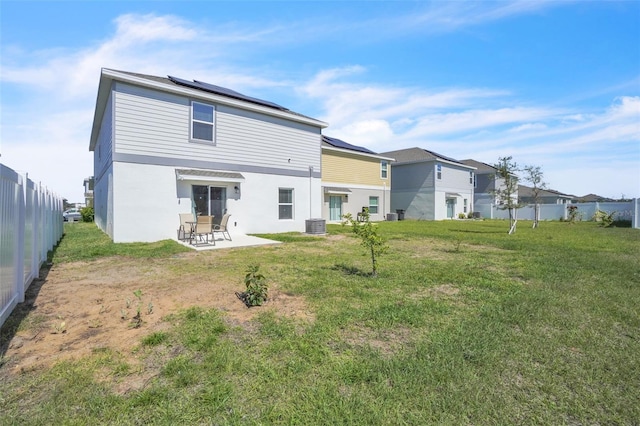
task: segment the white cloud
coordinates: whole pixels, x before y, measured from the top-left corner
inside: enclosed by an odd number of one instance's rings
[[[516,133],[530,131],[547,129],[548,127],[546,124],[542,123],[526,123],[513,128],[508,131]]]
[[[88,150],[90,131],[101,67],[111,68],[163,76],[170,74],[211,81],[242,91],[244,87],[276,87],[288,83],[269,79],[260,73],[218,65],[219,61],[212,61],[230,51],[229,47],[259,40],[261,35],[277,30],[270,27],[256,31],[244,28],[227,28],[218,35],[211,29],[206,29],[175,16],[126,14],[114,19],[114,33],[100,42],[91,42],[75,50],[54,48],[33,52],[24,52],[17,46],[3,52],[3,65],[0,69],[0,80],[3,86],[0,154],[2,163],[25,172],[72,202],[83,201],[83,179],[93,174],[92,157]]]

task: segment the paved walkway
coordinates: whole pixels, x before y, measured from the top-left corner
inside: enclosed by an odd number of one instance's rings
[[[282,242],[241,234],[231,234],[232,241],[226,240],[220,235],[216,235],[215,245],[214,246],[210,239],[208,244],[203,242],[197,244],[191,245],[187,242],[177,241],[181,244],[198,251],[242,247],[246,247],[264,245],[280,244]]]

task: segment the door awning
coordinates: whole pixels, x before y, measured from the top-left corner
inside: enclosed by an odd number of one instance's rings
[[[324,187],[324,192],[328,194],[336,194],[347,195],[351,193],[351,190],[347,188],[339,187]]]
[[[245,179],[243,175],[239,173],[208,170],[184,169],[176,169],[176,174],[177,180],[193,180],[215,182],[243,182]]]
[[[457,193],[445,193],[445,197],[448,198],[452,198],[461,197],[461,194]]]

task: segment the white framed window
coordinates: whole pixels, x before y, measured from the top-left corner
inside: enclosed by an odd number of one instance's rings
[[[214,106],[194,101],[192,101],[191,116],[191,140],[214,143],[215,112],[215,108]]]
[[[289,188],[279,188],[279,192],[278,209],[279,210],[278,217],[281,220],[286,220],[293,219],[293,189]]]
[[[475,182],[475,176],[473,171],[470,171],[469,174],[469,182],[470,184],[474,184]],[[475,188],[475,185],[474,186]]]
[[[384,160],[382,160],[380,164],[381,171],[380,173],[381,179],[387,179],[388,175],[388,162]]]
[[[378,214],[379,198],[380,197],[374,196],[370,196],[369,199],[369,214]]]
[[[436,178],[437,180],[441,180],[442,178],[442,171],[441,164],[436,164]]]
[[[463,208],[464,213],[467,213],[468,205],[468,201],[467,199],[463,199]]]

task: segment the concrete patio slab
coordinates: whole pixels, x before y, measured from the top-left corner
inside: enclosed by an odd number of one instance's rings
[[[234,234],[232,237],[232,241],[226,240],[221,236],[216,236],[215,245],[210,241],[208,243],[189,244],[188,242],[178,241],[180,244],[198,251],[209,250],[224,249],[242,247],[246,247],[266,245],[280,244],[282,242],[262,238],[243,234]]]

